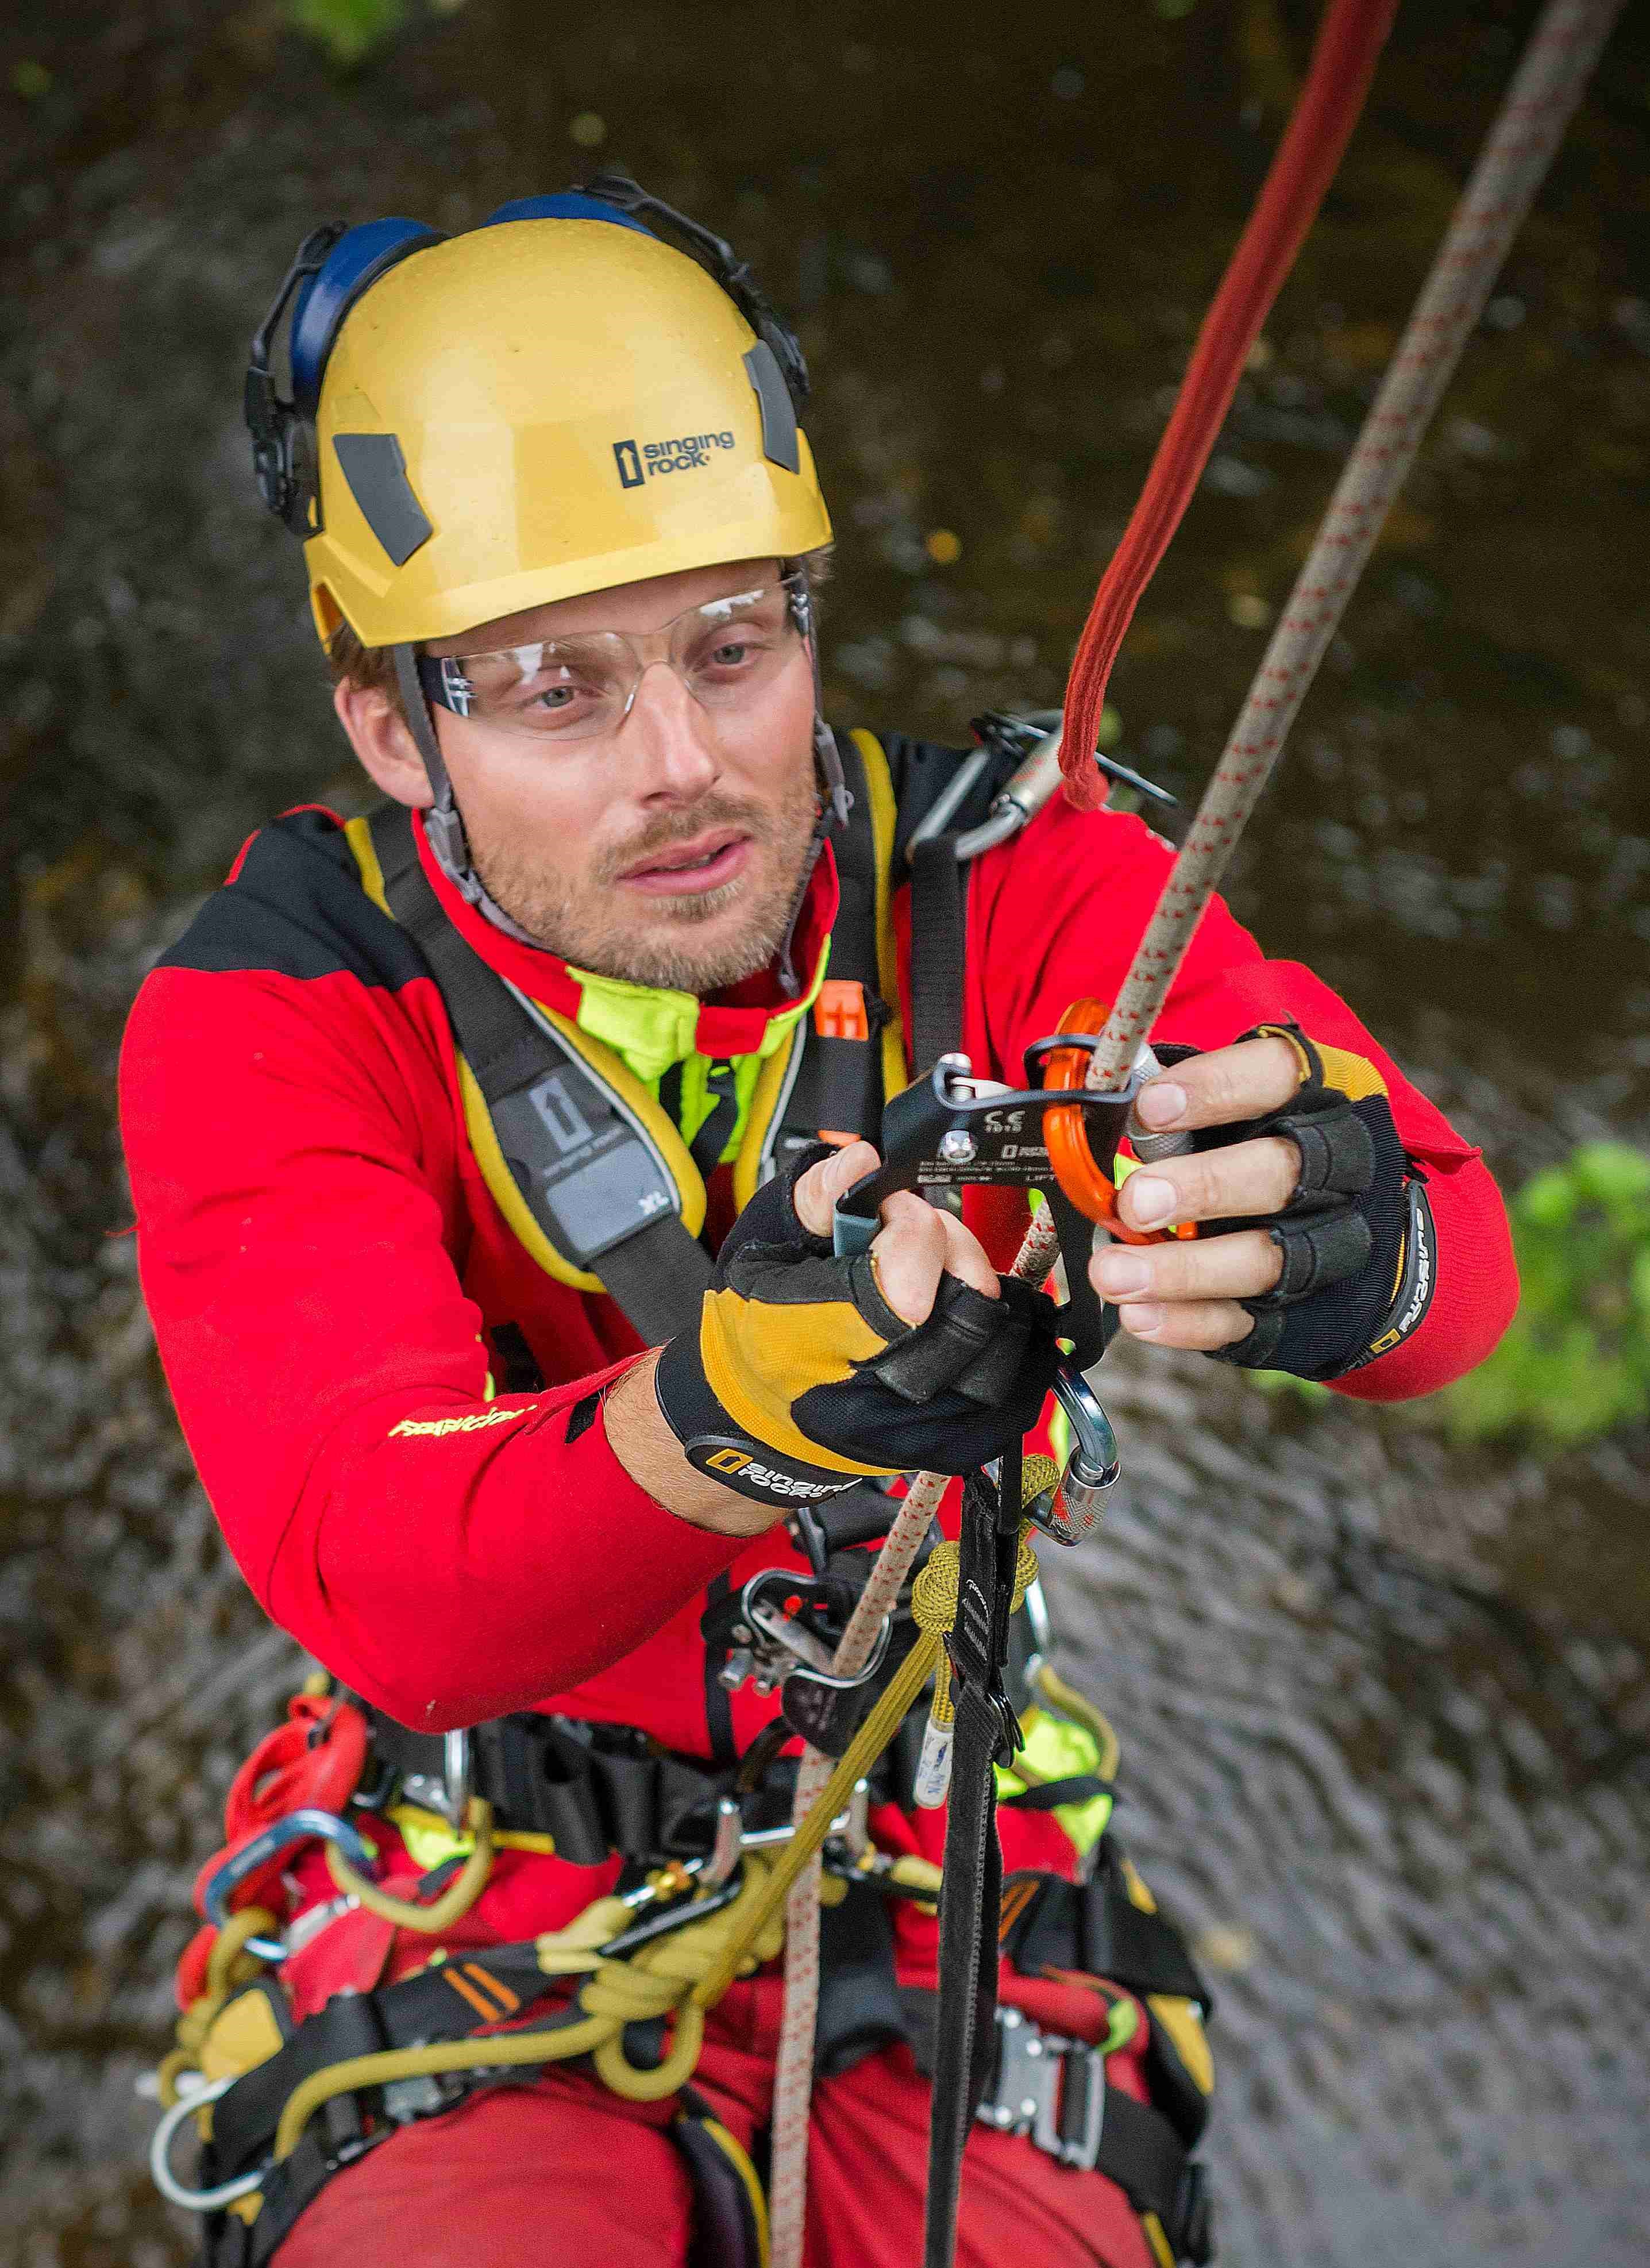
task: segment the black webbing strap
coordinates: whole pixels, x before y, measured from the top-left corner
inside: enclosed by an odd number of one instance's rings
[[[781,1167],[798,1149],[815,1143],[823,1130],[876,1138],[884,1102],[880,1034],[894,1011],[880,993],[878,853],[865,761],[850,735],[836,735],[836,747],[844,778],[853,800],[847,821],[832,837],[839,890],[838,909],[831,929],[829,979],[859,986],[866,1013],[866,1036],[856,1039],[822,1029],[817,1013],[804,1018],[795,1045],[799,1047],[773,1146]]]
[[[593,1270],[645,1344],[658,1344],[696,1324],[712,1274],[711,1259],[681,1220],[678,1192],[652,1149],[572,1049],[563,1045],[533,1018],[450,921],[421,868],[410,812],[388,802],[373,812],[368,822],[391,912],[420,947],[443,998],[459,1048],[475,1078],[523,1200],[553,1247],[581,1268]]]
[[[912,854],[910,895],[912,1038],[912,1066],[918,1071],[930,1071],[941,1054],[960,1049],[962,1037],[967,874],[955,856],[955,834],[943,834],[920,843]]]
[[[470,1792],[490,1803],[499,1827],[551,1836],[558,1857],[580,1867],[603,1864],[614,1852],[637,1861],[705,1855],[713,1843],[718,1797],[731,1791],[731,1771],[667,1753],[626,1727],[602,1727],[583,1739],[566,1719],[524,1711],[470,1727]],[[404,1784],[412,1775],[441,1783],[445,1766],[445,1738],[415,1733],[369,1707],[374,1760]],[[748,1827],[777,1825],[789,1816],[795,1768],[789,1761],[774,1768],[760,1791],[746,1797]]]
[[[257,2163],[271,2145],[283,2108],[296,2088],[314,2073],[359,2056],[420,2044],[464,2039],[489,2021],[504,2021],[554,1988],[538,1966],[535,1945],[527,1943],[455,1954],[399,1983],[372,1992],[339,1993],[302,2023],[277,2052],[246,2073],[213,2106],[212,2144],[215,2179],[224,2179]],[[562,2011],[541,2029],[550,2032],[579,2016]]]
[[[989,2081],[996,2051],[994,2023],[998,1974],[997,1918],[1001,1907],[1002,1863],[997,1832],[994,1763],[1007,1762],[1020,1743],[1002,1683],[1018,1546],[1022,1458],[1017,1447],[1001,1458],[998,1484],[977,1470],[965,1480],[961,1521],[957,1615],[949,1645],[956,1713],[939,1913],[939,2007],[924,2224],[924,2268],[953,2268],[963,2152],[969,2131]]]
[[[1101,1843],[1099,1865],[1088,1883],[1080,1886],[1051,1875],[1039,1875],[1036,1895],[1026,1902],[1004,1940],[1003,1949],[1020,1974],[1038,1977],[1049,1970],[1072,1970],[1102,1977],[1141,1995],[1163,1994],[1189,1998],[1211,2013],[1213,2000],[1177,1929],[1160,1912],[1144,1911],[1130,1898],[1123,1872],[1108,1837]]]
[[[711,1109],[687,1145],[700,1174],[707,1179],[716,1167],[738,1121],[737,1073],[732,1061],[718,1061],[709,1064],[705,1082]],[[683,1065],[679,1063],[668,1068],[659,1081],[659,1101],[667,1116],[681,1125]]]

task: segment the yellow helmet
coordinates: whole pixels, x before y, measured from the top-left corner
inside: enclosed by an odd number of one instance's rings
[[[726,255],[716,276],[597,195],[574,193],[506,206],[482,228],[449,239],[402,220],[312,237],[254,346],[247,407],[264,497],[304,537],[315,625],[325,644],[345,622],[365,646],[408,646],[591,590],[748,557],[793,557],[830,541],[830,524],[792,396],[807,387],[799,354],[719,241],[684,223],[694,239]],[[270,338],[290,298],[291,400],[280,400],[269,376]],[[635,191],[640,208],[675,216]]]

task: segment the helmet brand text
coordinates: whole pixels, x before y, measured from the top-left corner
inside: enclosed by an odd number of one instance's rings
[[[650,477],[703,468],[712,451],[731,450],[735,446],[735,435],[729,430],[638,444],[633,438],[612,444],[620,484],[626,489],[640,487]]]

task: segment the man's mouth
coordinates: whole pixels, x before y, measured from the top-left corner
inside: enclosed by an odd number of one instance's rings
[[[725,885],[743,870],[751,850],[751,838],[739,830],[722,828],[685,843],[671,844],[621,876],[622,882],[652,895],[689,895],[713,890]]]

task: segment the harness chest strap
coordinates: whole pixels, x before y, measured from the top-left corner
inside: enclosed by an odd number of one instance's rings
[[[692,1324],[711,1278],[710,1259],[697,1240],[706,1211],[703,1170],[673,1122],[616,1055],[565,1018],[530,1002],[488,965],[449,919],[420,862],[411,814],[388,803],[348,830],[366,889],[418,943],[440,991],[454,1033],[470,1142],[489,1187],[512,1230],[545,1271],[574,1289],[612,1296],[646,1344],[658,1344]],[[884,1095],[905,1083],[897,1013],[886,1004],[897,982],[888,913],[895,811],[887,759],[873,735],[858,733],[839,746],[855,800],[839,844],[840,906],[829,941],[833,1012],[800,1016],[759,1074],[734,1171],[736,1201],[746,1203],[785,1148],[816,1139],[821,1126],[849,1135],[878,1130]]]

